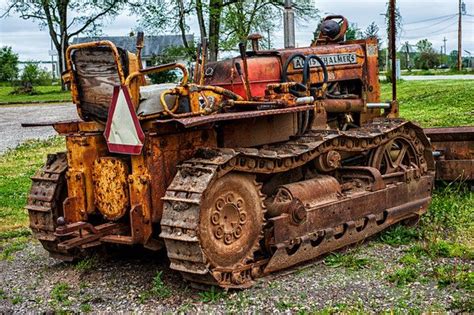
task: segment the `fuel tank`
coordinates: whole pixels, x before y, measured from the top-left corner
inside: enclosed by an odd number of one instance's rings
[[[289,81],[302,82],[304,59],[300,57],[294,58],[287,68],[283,69],[288,59],[295,54],[300,54],[304,56],[316,55],[320,57],[328,68],[329,82],[356,80],[362,80],[366,63],[366,57],[372,54],[377,55],[377,46],[364,45],[361,41],[346,43],[313,47],[267,51],[253,51],[247,52],[248,72],[252,97],[264,97],[267,84],[282,82],[282,74],[286,70]],[[205,84],[219,86],[232,91],[245,98],[246,94],[243,83],[236,69],[237,62],[242,66],[242,58],[237,57],[212,63],[208,63],[205,69]],[[311,82],[317,83],[322,81],[322,66],[315,60],[310,60]]]

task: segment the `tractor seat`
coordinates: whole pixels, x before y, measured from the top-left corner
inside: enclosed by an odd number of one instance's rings
[[[163,84],[158,84],[143,86],[140,87],[140,102],[137,111],[137,115],[143,117],[154,115],[164,112],[163,106],[161,100],[161,95],[166,91],[174,88],[178,85],[171,83],[165,83]],[[175,104],[177,96],[173,95],[167,95],[166,100],[168,107],[172,107],[174,103]]]

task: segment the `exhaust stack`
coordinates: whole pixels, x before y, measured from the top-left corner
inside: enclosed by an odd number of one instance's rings
[[[295,15],[292,3],[292,0],[285,0],[284,21],[284,47],[287,48],[295,48]]]

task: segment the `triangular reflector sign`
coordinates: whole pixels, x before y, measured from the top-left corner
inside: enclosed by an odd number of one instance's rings
[[[115,86],[111,105],[109,108],[108,118],[104,135],[106,139],[109,151],[115,153],[138,155],[142,152],[141,151],[145,137],[135,112],[127,87],[123,86]]]

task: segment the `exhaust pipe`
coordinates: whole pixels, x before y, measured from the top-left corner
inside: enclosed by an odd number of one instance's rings
[[[292,0],[285,0],[284,19],[284,44],[285,48],[295,48],[295,15],[293,7]]]

